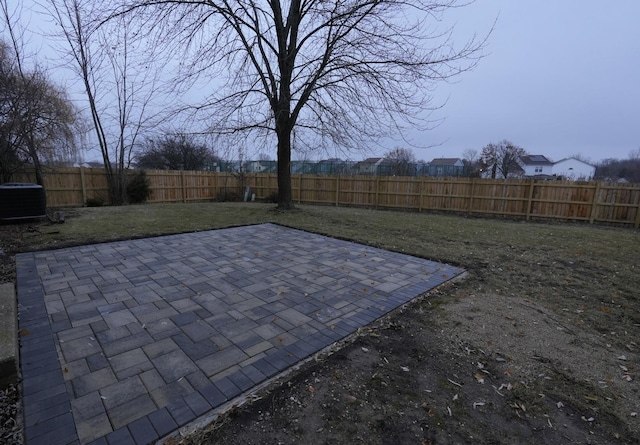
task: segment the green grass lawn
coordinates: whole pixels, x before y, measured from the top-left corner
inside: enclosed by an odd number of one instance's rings
[[[193,203],[67,209],[66,224],[42,226],[39,233],[28,234],[24,240],[26,249],[48,249],[66,246],[270,222],[462,266],[469,271],[468,291],[478,294],[489,292],[535,298],[557,311],[578,309],[581,320],[602,331],[624,328],[629,333],[640,333],[640,317],[637,310],[637,291],[640,287],[640,232],[632,229],[621,229],[583,224],[519,222],[437,214],[383,211],[342,207],[302,206],[291,212],[276,212],[273,204],[251,203]]]

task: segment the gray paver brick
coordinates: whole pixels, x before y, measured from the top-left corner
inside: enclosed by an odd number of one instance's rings
[[[127,403],[143,395],[147,394],[147,391],[139,376],[133,376],[121,381],[119,381],[103,388],[99,391],[106,409],[110,409]]]
[[[457,274],[463,270],[420,259],[272,225],[265,225],[120,242],[17,255],[18,299],[24,315],[20,317],[21,329],[29,329],[31,334],[22,340],[25,430],[30,444],[52,444],[48,434],[55,430],[59,443],[134,444],[151,442],[283,370]]]
[[[194,419],[195,416],[193,412],[189,407],[184,400],[179,400],[170,404],[167,408],[172,417],[176,423],[180,426],[184,425],[188,422]]]
[[[106,387],[116,382],[116,378],[113,372],[110,368],[106,368],[84,375],[72,380],[71,383],[76,397],[81,397],[92,392]]]
[[[146,445],[153,442],[157,440],[159,436],[149,419],[146,416],[129,424],[128,428],[131,434],[135,441],[136,445]]]
[[[123,352],[143,346],[154,342],[153,338],[145,332],[134,336],[129,336],[107,343],[103,345],[103,350],[108,359]]]
[[[76,417],[76,425],[78,437],[81,443],[87,443],[100,438],[112,432],[112,428],[108,417],[105,412],[99,415],[89,419],[79,421]]]
[[[170,384],[163,385],[151,391],[150,394],[156,406],[161,408],[167,406],[173,401],[181,399],[195,391],[186,378],[182,378],[181,380],[169,383]]]
[[[168,434],[177,428],[178,426],[169,412],[166,408],[163,408],[153,412],[148,415],[148,418],[160,438]]]
[[[132,422],[149,414],[157,409],[157,408],[149,395],[145,394],[124,404],[118,405],[118,409],[109,410],[108,414],[112,424],[115,429],[118,429]]]
[[[184,398],[185,401],[191,410],[192,410],[197,417],[207,412],[213,408],[201,394],[197,392],[193,392]]]
[[[140,377],[148,392],[150,392],[166,384],[160,375],[155,368],[150,370],[142,372],[140,375]]]
[[[235,365],[235,364],[244,360],[249,357],[244,352],[235,346],[231,346],[208,356],[196,362],[201,370],[209,377],[219,373],[220,372]]]
[[[107,324],[109,328],[113,328],[126,325],[130,323],[135,323],[138,321],[129,309],[115,312],[102,315],[103,319]]]
[[[184,325],[181,328],[189,337],[193,342],[198,342],[205,339],[212,337],[218,334],[216,330],[204,321],[203,320],[200,320]]]
[[[64,357],[67,362],[72,362],[81,358],[85,358],[89,356],[100,352],[101,348],[96,339],[92,340],[88,336],[60,343],[60,344]]]
[[[148,361],[147,355],[143,351],[140,347],[132,350],[121,353],[110,358],[109,362],[113,370],[117,372],[129,368],[133,366],[140,365]]]
[[[81,422],[95,417],[105,413],[105,409],[100,394],[96,391],[75,399],[71,401],[71,408],[76,422]]]
[[[198,368],[194,362],[181,350],[176,350],[155,358],[152,361],[160,374],[167,383],[175,381],[189,374],[198,370]]]
[[[109,445],[126,445],[135,444],[134,440],[129,431],[127,427],[123,427],[107,435],[106,438]]]
[[[170,338],[166,338],[159,341],[154,342],[144,346],[142,348],[145,354],[151,359],[155,358],[168,353],[174,351],[178,348],[177,344]]]

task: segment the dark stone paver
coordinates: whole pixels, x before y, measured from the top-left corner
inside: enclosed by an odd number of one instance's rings
[[[337,341],[401,305],[464,272],[460,268],[269,224],[94,245],[20,255],[16,256],[26,443],[141,445],[156,441]]]

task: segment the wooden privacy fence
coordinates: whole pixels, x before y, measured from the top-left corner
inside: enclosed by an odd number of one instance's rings
[[[398,209],[421,211],[440,211],[473,214],[487,214],[511,218],[533,219],[540,218],[584,221],[590,223],[608,223],[640,227],[640,185],[561,181],[505,180],[458,178],[355,176],[294,175],[292,182],[294,200],[299,203]],[[208,201],[242,197],[248,186],[257,199],[264,199],[277,192],[277,175],[272,173],[255,173],[245,174],[186,171],[147,170],[153,193],[149,201],[156,203]],[[108,198],[106,175],[103,169],[61,168],[46,174],[44,179],[49,207],[82,206],[91,198]],[[15,181],[33,181],[33,175],[24,174]]]

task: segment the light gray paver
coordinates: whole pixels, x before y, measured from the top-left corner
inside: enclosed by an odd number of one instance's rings
[[[26,441],[42,439],[44,433],[51,442],[87,444],[113,442],[125,445],[152,442],[248,390],[402,304],[463,272],[460,268],[269,224],[112,243],[17,255],[17,266],[21,329],[31,329],[31,335],[22,338],[23,383],[30,394],[24,398]]]

